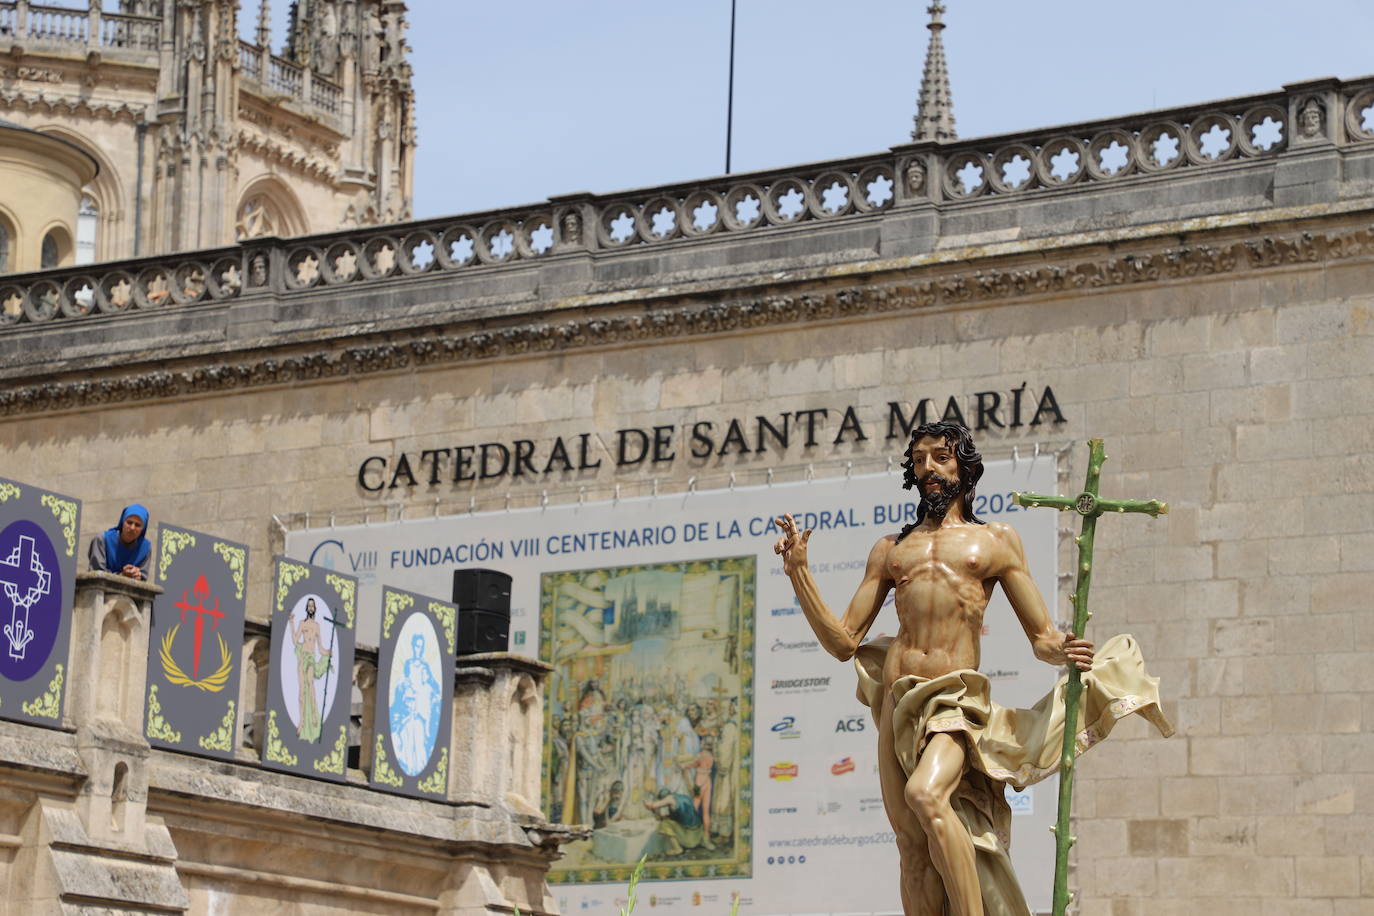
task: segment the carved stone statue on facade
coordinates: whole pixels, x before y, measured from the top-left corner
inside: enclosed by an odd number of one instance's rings
[[[363,69],[374,71],[378,68],[382,60],[384,52],[384,31],[378,11],[370,5],[366,11],[362,35],[363,43]]]
[[[267,259],[263,253],[255,253],[250,260],[250,279],[252,287],[262,287],[267,285],[268,281]]]
[[[926,177],[926,171],[923,163],[918,159],[912,158],[908,163],[905,171],[906,187],[908,195],[914,197],[922,195],[925,189]]]
[[[1320,102],[1315,98],[1308,98],[1302,107],[1299,116],[1299,133],[1305,139],[1314,139],[1322,135],[1324,124],[1324,113]]]
[[[338,66],[339,52],[338,19],[334,3],[326,0],[318,7],[318,19],[316,23],[315,54],[315,66],[317,71],[328,78],[334,78]]]
[[[879,540],[870,552],[864,578],[842,618],[826,607],[806,562],[810,530],[799,531],[790,514],[778,520],[783,535],[775,546],[807,619],[823,647],[839,660],[855,659],[861,700],[868,706],[878,727],[879,780],[901,858],[901,895],[906,916],[1031,916],[1008,858],[1010,815],[1004,785],[1024,788],[1056,771],[1064,732],[1063,677],[1053,693],[1029,710],[1008,710],[990,702],[988,678],[977,671],[983,615],[995,584],[1000,584],[1039,660],[1055,666],[1074,665],[1085,674],[1079,752],[1107,735],[1119,717],[1138,711],[1166,734],[1172,730],[1158,709],[1158,680],[1148,677],[1135,642],[1128,636],[1113,637],[1097,652],[1089,641],[1058,631],[1029,571],[1020,538],[1011,526],[975,517],[973,493],[984,467],[967,429],[956,423],[931,423],[914,429],[904,463],[906,488],[921,492],[916,522]],[[891,591],[900,627],[896,637],[863,641]]]
[[[573,246],[581,244],[582,238],[581,218],[575,210],[568,210],[563,214],[561,222],[561,232],[563,244]]]

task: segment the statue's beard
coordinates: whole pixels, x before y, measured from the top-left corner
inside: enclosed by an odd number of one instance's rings
[[[952,502],[959,497],[962,491],[961,483],[957,480],[948,480],[936,474],[929,474],[920,479],[922,486],[920,507],[924,516],[943,520]],[[933,481],[938,485],[933,488],[928,488],[924,485]]]

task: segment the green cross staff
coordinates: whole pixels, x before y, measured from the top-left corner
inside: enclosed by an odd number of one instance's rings
[[[1106,457],[1102,439],[1091,439],[1089,463],[1084,491],[1076,497],[1046,496],[1027,493],[1013,493],[1013,502],[1022,507],[1052,507],[1061,511],[1074,510],[1083,516],[1081,534],[1074,539],[1078,549],[1077,582],[1071,599],[1074,605],[1073,633],[1081,638],[1091,614],[1088,610],[1088,595],[1091,579],[1094,536],[1097,518],[1105,512],[1128,512],[1147,513],[1156,518],[1168,511],[1167,503],[1156,500],[1121,500],[1101,499],[1098,494],[1101,469]],[[1076,839],[1069,832],[1076,733],[1082,686],[1079,669],[1070,664],[1065,699],[1065,730],[1059,770],[1060,778],[1057,823],[1052,829],[1056,837],[1056,867],[1053,894],[1053,916],[1064,916],[1069,900],[1067,885],[1068,852]]]

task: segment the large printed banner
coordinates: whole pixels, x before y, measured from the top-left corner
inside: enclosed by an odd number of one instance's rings
[[[248,547],[204,533],[163,524],[159,525],[156,576],[164,591],[155,599],[149,641],[146,735],[152,746],[232,760],[238,742],[234,730],[239,685],[248,562]]]
[[[593,826],[592,839],[574,844],[551,875],[563,911],[602,913],[624,904],[627,868],[647,853],[651,878],[640,886],[640,904],[667,915],[727,912],[736,894],[745,914],[898,914],[900,909],[895,844],[879,795],[875,733],[867,709],[856,700],[854,669],[821,651],[772,552],[777,514],[790,512],[812,529],[809,560],[830,609],[841,614],[860,581],[872,544],[915,518],[914,497],[894,472],[780,485],[290,533],[287,553],[360,578],[359,641],[376,644],[381,583],[423,594],[448,595],[454,568],[480,565],[512,574],[512,651],[547,659],[556,666],[546,704],[543,808],[561,820]],[[1054,461],[988,462],[974,508],[984,520],[1011,523],[1021,534],[1035,581],[1056,612],[1056,515],[1017,509],[1010,491],[1057,492]],[[1057,671],[1035,660],[1022,630],[999,588],[985,614],[981,668],[993,682],[993,698],[1005,705],[1030,706],[1052,686]],[[1013,859],[1033,909],[1047,909],[1053,870],[1054,779],[1009,798],[1014,812]],[[889,599],[869,635],[896,634],[897,621]]]
[[[641,857],[648,857],[644,878],[749,876],[751,868],[752,739],[752,735],[756,556],[546,573],[541,582],[540,646],[543,659],[555,665],[546,717],[551,727],[545,755],[543,798],[552,820],[595,826],[592,838],[566,846],[550,877],[556,882],[626,880]]]
[[[64,686],[70,641],[81,505],[79,500],[0,477],[0,718],[60,728],[65,698]]]

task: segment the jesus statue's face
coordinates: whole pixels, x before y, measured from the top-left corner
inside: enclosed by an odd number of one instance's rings
[[[961,491],[959,468],[954,450],[945,439],[927,436],[917,441],[911,448],[912,468],[927,515],[942,519]]]

